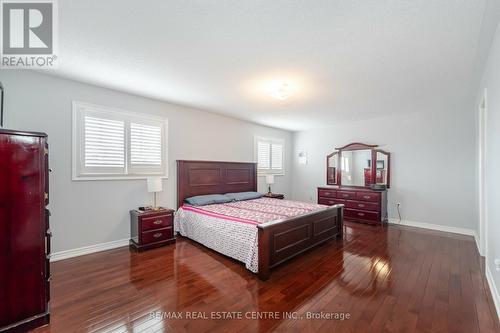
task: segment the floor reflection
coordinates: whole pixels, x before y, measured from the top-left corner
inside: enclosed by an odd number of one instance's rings
[[[379,291],[387,290],[391,285],[391,281],[390,277],[391,271],[391,262],[388,250],[387,236],[388,228],[375,226],[375,231],[380,240],[377,244],[371,244],[368,240],[364,240],[366,232],[359,235],[356,232],[356,226],[351,226],[348,231],[351,242],[365,242],[371,246],[360,247],[350,246],[345,247],[346,256],[351,257],[350,264],[350,271],[342,273],[339,279],[339,285],[343,287],[352,296],[369,297]]]
[[[486,291],[464,293],[458,284],[448,285],[456,258],[462,258],[460,269],[479,282],[482,276],[475,256],[475,243],[464,236],[443,235],[435,232],[415,231],[393,226],[387,228],[346,222],[344,239],[340,241],[333,240],[309,251],[274,269],[269,280],[263,282],[245,268],[243,264],[210,250],[192,241],[181,238],[173,245],[138,253],[122,248],[54,263],[51,306],[51,324],[35,332],[186,332],[224,331],[228,332],[313,331],[339,331],[364,332],[376,327],[377,331],[411,331],[417,319],[418,311],[429,314],[434,308],[421,306],[424,294],[428,296],[445,297],[438,300],[441,307],[456,317],[460,309],[454,305],[483,306],[492,300],[485,299]],[[454,326],[455,320],[445,321],[449,317],[421,315],[421,325],[445,327],[454,327],[457,332],[472,332]],[[333,314],[348,320],[324,318],[325,314]],[[241,314],[241,319],[224,316],[228,312]],[[455,298],[457,302],[447,302],[448,291]],[[478,318],[470,317],[464,324],[477,322]],[[446,318],[432,323],[433,318]],[[417,270],[413,267],[427,267]]]

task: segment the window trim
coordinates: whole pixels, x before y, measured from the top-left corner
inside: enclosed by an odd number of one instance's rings
[[[272,160],[270,161],[271,165],[271,169],[259,169],[257,164],[257,176],[263,176],[271,174],[277,176],[285,176],[285,155],[286,147],[284,139],[276,138],[264,137],[256,135],[254,137],[254,160],[258,164],[258,142],[263,141],[267,142],[271,144],[278,144],[282,145],[282,170],[272,170]]]
[[[153,176],[168,179],[169,150],[168,147],[169,139],[168,118],[150,114],[127,111],[122,109],[104,106],[78,101],[72,101],[72,181],[79,181],[110,180],[131,180],[146,179]],[[107,113],[114,117],[125,121],[125,171],[128,173],[119,174],[98,174],[82,173],[81,169],[84,157],[81,141],[83,137],[83,130],[84,123],[83,118],[85,115],[84,109],[91,109],[91,111]],[[163,123],[163,141],[162,160],[163,164],[161,173],[156,172],[152,173],[129,173],[131,169],[130,152],[130,126],[127,124],[135,118],[140,122],[149,121],[158,123],[159,122]]]

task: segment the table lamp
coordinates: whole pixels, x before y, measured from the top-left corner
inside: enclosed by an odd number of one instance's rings
[[[269,185],[274,184],[275,180],[274,182],[274,175],[270,174],[272,175],[266,175],[266,183],[268,186],[268,194],[272,194],[271,187],[271,186]]]
[[[153,192],[154,194],[154,204],[153,208],[154,210],[158,210],[156,193],[162,191],[162,178],[160,177],[151,177],[147,178],[147,186],[148,192]]]

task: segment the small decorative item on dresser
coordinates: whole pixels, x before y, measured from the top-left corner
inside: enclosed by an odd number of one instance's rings
[[[269,198],[280,199],[284,199],[284,194],[270,193],[268,193],[263,196],[264,197]]]
[[[131,233],[130,246],[139,251],[145,250],[161,246],[175,242],[175,238],[173,226],[174,209],[159,208],[156,210],[143,211],[135,210],[130,210],[131,222]]]
[[[266,175],[266,183],[268,186],[268,194],[272,194],[271,187],[270,185],[274,184],[275,180],[274,179],[274,175],[272,174],[268,175]]]

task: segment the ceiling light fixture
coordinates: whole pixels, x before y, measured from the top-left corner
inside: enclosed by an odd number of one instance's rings
[[[277,99],[282,101],[286,100],[291,97],[296,93],[296,88],[292,85],[290,83],[284,82],[280,82],[278,83],[274,83],[270,85],[268,92],[269,96],[270,96]]]

